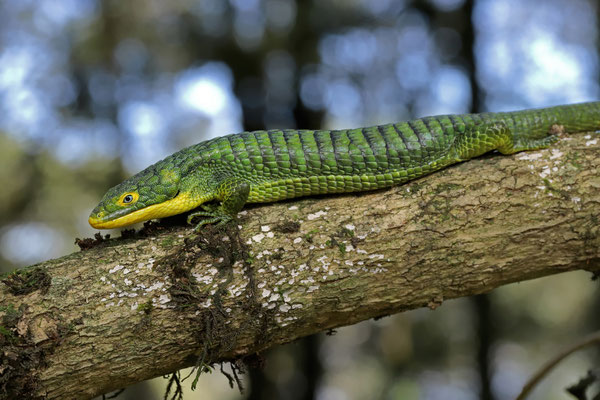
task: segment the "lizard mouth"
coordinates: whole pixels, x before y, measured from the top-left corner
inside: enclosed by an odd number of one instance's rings
[[[190,210],[200,205],[188,193],[180,193],[171,199],[161,203],[151,205],[121,216],[115,213],[107,215],[93,214],[90,216],[88,222],[93,228],[100,229],[109,229],[122,227],[152,219],[167,217],[185,212]]]

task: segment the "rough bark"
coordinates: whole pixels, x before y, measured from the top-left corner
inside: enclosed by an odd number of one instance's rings
[[[371,193],[304,199],[250,208],[240,216],[239,227],[224,231],[208,229],[198,236],[186,226],[155,228],[130,238],[110,240],[90,249],[33,266],[19,274],[5,277],[0,288],[1,345],[0,396],[26,398],[85,399],[197,363],[200,355],[205,364],[241,358],[313,333],[417,307],[437,307],[446,299],[483,293],[504,284],[577,269],[600,271],[600,137],[595,133],[564,138],[551,149],[508,156],[493,155],[463,163],[403,186]]]

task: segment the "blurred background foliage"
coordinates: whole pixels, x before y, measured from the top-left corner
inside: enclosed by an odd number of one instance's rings
[[[107,188],[178,149],[218,135],[265,128],[349,128],[435,114],[506,110],[599,99],[598,31],[600,12],[596,0],[191,0],[19,0],[0,0],[0,263],[2,272],[75,251],[74,238],[93,235],[86,216]],[[186,399],[499,399],[513,399],[533,369],[575,339],[599,327],[600,290],[587,273],[577,272],[504,287],[484,296],[447,302],[437,310],[417,310],[340,329],[333,336],[319,335],[268,351],[265,368],[247,373],[245,394],[229,389],[226,379],[217,373],[201,377],[198,390],[186,393]],[[534,393],[537,399],[566,399],[565,387],[583,377],[588,369],[599,364],[600,355],[591,351],[572,356]],[[159,378],[127,389],[120,399],[161,399],[166,381]]]

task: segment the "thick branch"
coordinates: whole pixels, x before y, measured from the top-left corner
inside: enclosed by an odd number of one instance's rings
[[[550,150],[506,156],[489,156],[458,165],[406,185],[373,193],[306,199],[251,208],[240,217],[240,229],[224,233],[211,230],[197,238],[187,226],[167,228],[145,237],[112,240],[94,248],[40,264],[30,272],[8,278],[0,290],[3,347],[0,381],[3,392],[52,399],[84,399],[195,364],[200,354],[208,364],[242,357],[316,332],[421,306],[437,307],[446,299],[483,293],[504,284],[575,269],[600,270],[600,149],[598,134],[567,137]]]

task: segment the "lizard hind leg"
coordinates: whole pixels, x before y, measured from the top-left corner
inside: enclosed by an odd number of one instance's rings
[[[512,147],[504,148],[497,148],[503,154],[511,154],[522,151],[528,151],[542,149],[549,147],[552,144],[558,141],[559,137],[555,135],[550,135],[546,137],[539,139],[518,139],[513,143]]]
[[[497,149],[503,153],[513,148],[513,137],[511,132],[504,122],[482,122],[467,128],[465,131],[457,136],[449,151],[449,155],[459,161],[467,160],[481,155],[489,151]]]
[[[515,138],[514,133],[503,121],[478,124],[466,130],[463,134],[459,135],[453,144],[451,150],[453,155],[459,160],[467,160],[485,153],[492,150],[497,150],[503,154],[513,154],[522,151],[542,149],[547,147],[558,140],[558,136],[552,135],[539,139]]]

